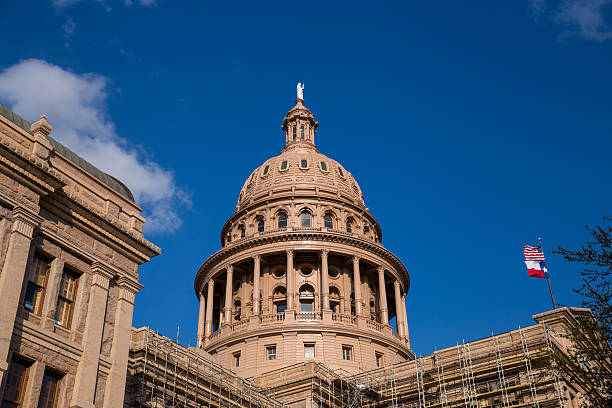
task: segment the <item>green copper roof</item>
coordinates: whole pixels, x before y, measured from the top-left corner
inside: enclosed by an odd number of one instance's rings
[[[50,136],[47,136],[48,139],[55,151],[65,157],[85,171],[105,184],[115,191],[131,201],[134,201],[134,197],[130,191],[125,185],[115,178],[103,172],[69,149]],[[1,104],[0,105],[0,114],[30,134],[30,123]]]

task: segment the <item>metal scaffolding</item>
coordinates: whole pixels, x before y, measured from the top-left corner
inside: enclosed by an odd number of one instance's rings
[[[283,408],[287,406],[266,393],[264,389],[252,382],[239,376],[215,362],[203,351],[185,347],[149,329],[133,330],[128,372],[126,407],[164,408],[169,407],[200,408],[204,407],[251,408]]]
[[[444,349],[414,360],[354,375],[340,369],[335,370],[320,362],[301,363],[269,372],[251,380],[245,379],[216,363],[203,351],[185,347],[148,329],[134,330],[129,370],[127,407],[162,407],[259,407],[282,408],[287,407],[330,408],[460,408],[564,408],[563,380],[557,371],[542,363],[548,361],[553,350],[561,348],[557,339],[545,325],[536,325]]]

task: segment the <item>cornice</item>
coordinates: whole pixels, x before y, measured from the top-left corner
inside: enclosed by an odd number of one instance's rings
[[[278,243],[306,241],[313,241],[335,243],[339,243],[367,251],[384,259],[396,269],[398,273],[406,279],[408,287],[410,280],[408,272],[406,268],[401,261],[392,253],[381,245],[371,241],[355,237],[332,232],[309,230],[305,231],[286,231],[279,233],[261,235],[237,241],[224,247],[209,257],[199,268],[194,281],[194,289],[197,294],[202,282],[209,274],[215,266],[221,264],[229,257],[259,246]]]

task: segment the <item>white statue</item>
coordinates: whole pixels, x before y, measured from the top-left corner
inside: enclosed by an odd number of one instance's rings
[[[303,95],[304,83],[298,83],[297,86],[297,98],[303,100]]]

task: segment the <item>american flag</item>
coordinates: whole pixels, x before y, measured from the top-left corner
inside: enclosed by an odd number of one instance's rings
[[[523,249],[525,258],[525,261],[535,261],[544,262],[545,260],[544,253],[542,252],[541,251],[539,247],[525,245]]]

